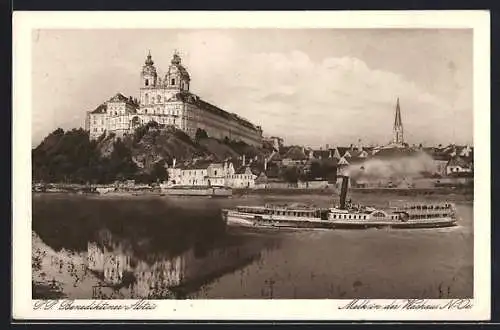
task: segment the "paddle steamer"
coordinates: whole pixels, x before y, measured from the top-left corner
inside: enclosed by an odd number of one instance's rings
[[[388,227],[393,228],[424,228],[447,227],[455,226],[457,221],[455,206],[451,203],[446,202],[434,203],[422,203],[402,204],[393,206],[386,210],[354,204],[350,201],[346,201],[349,180],[348,176],[343,176],[340,197],[340,205],[329,208],[318,208],[295,204],[289,205],[239,206],[234,209],[222,209],[223,218],[229,226],[292,228],[350,228],[355,229]]]

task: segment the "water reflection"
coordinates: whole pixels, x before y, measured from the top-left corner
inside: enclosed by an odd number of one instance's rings
[[[262,249],[272,248],[273,244],[252,233],[227,234],[211,244],[196,244],[179,254],[172,255],[169,250],[148,254],[144,254],[134,251],[133,244],[128,240],[112,234],[110,230],[101,230],[94,241],[89,241],[87,251],[87,267],[102,281],[100,285],[95,285],[93,289],[93,298],[110,298],[117,294],[137,298],[183,298],[189,293],[195,291],[205,284],[221,276],[246,266],[259,258]]]
[[[473,210],[471,205],[458,205],[458,211],[462,219],[458,227],[451,229],[407,231],[403,230],[331,231],[245,231],[226,228],[221,220],[220,209],[242,204],[264,204],[284,197],[234,198],[230,200],[184,199],[111,199],[58,196],[34,196],[33,205],[32,269],[33,299],[63,297],[81,299],[101,298],[126,299],[130,298],[251,299],[326,299],[436,297],[471,297],[473,287]],[[316,199],[326,203],[329,199],[318,196],[298,196],[296,200]],[[365,204],[376,205],[376,196],[365,196]]]
[[[208,203],[204,200],[186,205],[182,202],[162,199],[138,199],[131,203],[127,200],[69,198],[65,196],[46,197],[40,196],[34,199],[33,244],[32,264],[33,268],[33,298],[46,298],[48,289],[67,297],[84,298],[181,298],[223,275],[244,267],[260,257],[262,249],[273,248],[270,244],[277,239],[264,234],[241,232],[228,232],[221,218],[220,207],[217,203]]]

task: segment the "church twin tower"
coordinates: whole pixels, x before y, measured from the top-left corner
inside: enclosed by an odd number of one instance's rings
[[[171,64],[163,80],[159,77],[150,52],[149,52],[145,61],[141,74],[143,88],[152,88],[157,87],[170,88],[185,91],[189,91],[190,76],[186,69],[182,66],[180,57],[177,52],[175,52],[171,61]]]
[[[141,71],[141,82],[139,108],[137,112],[141,117],[141,123],[153,120],[162,125],[173,125],[182,130],[187,134],[194,138],[198,129],[204,129],[209,136],[221,139],[225,138],[244,141],[248,144],[260,146],[262,138],[262,129],[233,113],[230,113],[204,101],[196,95],[190,92],[190,75],[181,62],[181,58],[177,52],[174,53],[163,79],[159,76],[150,52],[147,56]]]
[[[190,76],[186,69],[182,66],[180,56],[175,52],[171,61],[171,63],[165,75],[163,80],[159,77],[150,52],[148,54],[141,72],[141,78],[140,101],[141,105],[147,106],[153,104],[160,104],[165,102],[175,94],[181,92],[188,92],[190,85]]]

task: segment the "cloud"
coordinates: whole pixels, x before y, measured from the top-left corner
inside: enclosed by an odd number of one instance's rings
[[[178,49],[191,76],[191,91],[221,108],[238,114],[263,127],[265,134],[283,136],[287,143],[314,145],[328,143],[332,145],[354,143],[360,138],[367,142],[384,143],[391,139],[396,98],[400,97],[405,134],[412,143],[437,143],[460,142],[457,137],[470,141],[472,137],[472,105],[467,92],[458,84],[451,84],[447,94],[439,94],[423,87],[402,74],[370,67],[364,60],[353,56],[334,56],[312,57],[304,50],[290,48],[278,51],[249,50],[244,38],[237,38],[237,33],[221,30],[189,31],[185,30],[162,42],[151,40],[137,40],[137,49],[128,50],[127,43],[115,36],[99,50],[84,56],[79,50],[92,40],[73,38],[66,46],[67,52],[51,52],[49,47],[35,58],[34,66],[40,76],[49,71],[50,77],[34,86],[34,100],[41,98],[44,94],[57,95],[50,111],[61,115],[53,115],[52,121],[46,119],[46,113],[39,112],[34,121],[34,135],[41,135],[63,124],[82,123],[85,113],[117,92],[137,95],[139,91],[138,73],[142,64],[137,59],[150,42],[157,45],[152,55],[160,74],[164,74],[169,64],[172,51]],[[56,39],[48,46],[60,45]],[[98,82],[104,82],[101,87],[96,87]],[[54,65],[45,67],[52,61]],[[73,81],[64,78],[74,77]]]
[[[235,40],[217,31],[182,34],[179,38],[181,44],[188,49],[185,62],[190,69],[193,77],[193,91],[212,102],[237,113],[261,125],[266,133],[281,135],[292,143],[316,144],[318,140],[344,144],[357,141],[357,137],[381,143],[391,140],[392,127],[396,98],[400,98],[406,133],[417,143],[434,139],[451,141],[454,137],[451,129],[443,130],[441,126],[446,124],[459,111],[472,113],[467,109],[458,109],[448,100],[424,90],[411,81],[396,73],[371,68],[361,59],[353,57],[332,57],[314,61],[304,51],[294,50],[284,53],[249,53],[239,47]],[[462,125],[461,130],[472,130],[466,125]]]

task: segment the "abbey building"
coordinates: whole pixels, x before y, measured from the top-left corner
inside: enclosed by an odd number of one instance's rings
[[[194,138],[198,128],[205,130],[210,137],[221,139],[227,138],[233,140],[246,142],[248,144],[258,146],[262,145],[262,128],[235,114],[228,112],[203,100],[196,95],[190,92],[190,76],[186,68],[182,65],[180,56],[175,52],[163,80],[158,74],[150,53],[147,57],[141,71],[140,99],[125,96],[119,93],[100,105],[94,110],[87,113],[85,126],[90,133],[90,137],[94,139],[105,133],[113,132],[119,136],[132,133],[139,126],[153,121],[162,126],[172,125]]]

